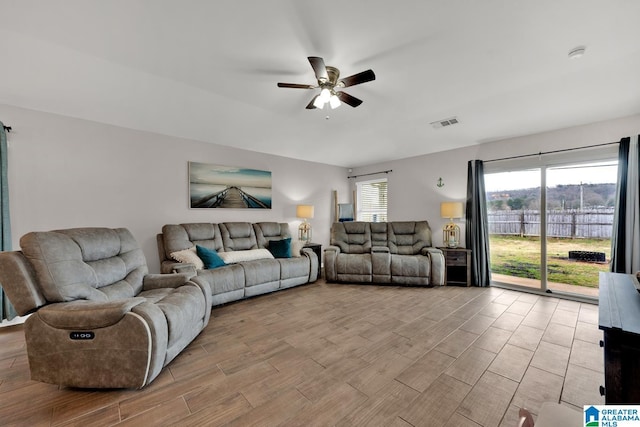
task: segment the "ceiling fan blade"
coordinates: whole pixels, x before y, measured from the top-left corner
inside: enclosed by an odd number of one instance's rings
[[[356,107],[360,105],[363,101],[344,92],[337,92],[336,95],[341,101],[355,108]]]
[[[340,80],[341,86],[343,87],[347,87],[375,80],[375,73],[370,69],[365,71],[364,71]]]
[[[283,88],[287,88],[306,89],[314,89],[316,86],[304,84],[283,83],[282,83],[277,83],[277,86]]]
[[[307,57],[315,73],[315,75],[318,80],[327,81],[329,77],[326,68],[323,58],[319,57]]]
[[[306,109],[316,109],[315,105],[314,104],[315,100],[317,99],[319,95],[315,95],[317,96],[313,97],[309,104],[306,107]]]

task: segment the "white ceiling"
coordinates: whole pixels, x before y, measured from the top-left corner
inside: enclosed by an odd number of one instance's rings
[[[207,0],[0,0],[0,103],[49,112],[158,133],[346,167],[360,166],[640,113],[640,0],[341,0]],[[277,88],[276,82],[316,83],[306,56],[320,56],[346,76],[371,68],[376,72],[377,80],[344,90],[365,102],[356,109],[344,105],[335,110],[305,110],[315,91]],[[429,122],[457,115],[460,125],[435,130]],[[581,59],[567,59],[568,50],[584,44],[587,52]]]

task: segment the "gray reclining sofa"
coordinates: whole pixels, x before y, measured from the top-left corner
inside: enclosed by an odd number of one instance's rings
[[[207,284],[190,282],[187,274],[149,274],[144,255],[130,232],[126,229],[92,228],[78,228],[65,230],[27,233],[20,240],[21,251],[0,252],[0,282],[19,315],[31,314],[25,321],[25,335],[31,378],[38,381],[80,388],[141,388],[150,383],[201,331],[209,322],[211,292]]]
[[[330,245],[324,252],[325,279],[330,282],[369,283],[409,285],[444,285],[445,264],[442,251],[432,246],[431,230],[427,221],[397,221],[393,222],[336,222],[331,226]]]
[[[157,241],[162,273],[189,272],[192,281],[204,284],[211,288],[211,304],[217,305],[244,298],[316,281],[318,277],[318,258],[310,248],[303,248],[292,256],[283,258],[269,256],[270,244],[291,238],[288,223],[266,222],[255,223],[243,222],[226,222],[224,223],[202,223],[170,224],[163,226],[162,233],[157,235]],[[195,264],[176,261],[175,254],[189,249],[193,250],[197,245],[214,251],[224,257],[232,257],[231,261],[226,265],[211,269],[195,269]]]

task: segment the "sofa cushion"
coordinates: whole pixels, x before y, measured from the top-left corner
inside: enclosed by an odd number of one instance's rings
[[[336,271],[338,275],[345,274],[363,276],[372,276],[372,262],[370,254],[338,254],[336,261]]]
[[[293,257],[288,259],[284,258],[278,259],[280,264],[281,276],[281,280],[304,277],[309,277],[310,268],[309,266],[310,262],[309,258],[305,257],[299,257],[297,258]]]
[[[391,254],[391,276],[399,276],[424,277],[429,277],[430,271],[430,261],[429,257],[421,255],[403,255]]]
[[[307,283],[309,280],[311,271],[311,259],[305,256],[304,257],[280,258],[276,260],[280,263],[280,283],[279,288],[283,289]]]
[[[241,264],[228,264],[228,265],[218,268],[210,270],[202,270],[198,272],[198,277],[191,280],[200,279],[206,281],[210,285],[212,296],[240,290],[244,289],[244,271]]]
[[[82,299],[96,301],[106,301],[110,299],[134,297],[142,288],[142,278],[148,272],[144,255],[129,231],[125,229],[87,228],[28,233],[19,240],[24,255],[31,263],[43,294],[48,302],[61,302]]]
[[[239,251],[259,248],[258,247],[255,231],[251,223],[243,222],[226,222],[219,225],[225,252],[230,251]]]
[[[204,268],[204,264],[202,260],[197,253],[196,247],[193,247],[179,251],[173,252],[170,254],[170,258],[181,263],[189,263],[194,265],[197,270],[201,270]]]
[[[343,253],[356,254],[370,253],[372,244],[371,241],[371,233],[369,223],[365,222],[343,222],[339,223],[334,223],[331,230],[331,245],[338,246]]]
[[[276,260],[272,259],[258,259],[260,260],[247,261],[240,264],[244,270],[245,282],[245,288],[262,285],[266,285],[267,289],[271,285],[274,285],[276,290],[279,286],[281,275],[280,263]]]
[[[268,248],[269,241],[274,240],[280,240],[291,237],[288,223],[268,222],[258,222],[258,223],[253,224],[257,242],[259,248]]]
[[[396,221],[388,223],[388,229],[389,249],[391,254],[414,255],[419,254],[423,248],[432,246],[431,233],[429,225],[427,221]]]
[[[275,258],[292,258],[291,238],[287,238],[280,240],[273,240],[269,241],[268,246],[268,250],[272,253]]]
[[[374,223],[370,223],[371,237],[371,243],[372,247],[388,247],[388,223],[384,222]]]
[[[206,269],[212,269],[220,267],[226,265],[223,259],[218,255],[217,251],[212,250],[201,246],[196,244],[196,251],[198,256],[202,261]]]
[[[214,250],[222,250],[222,239],[220,230],[217,224],[207,223],[188,223],[186,224],[168,224],[162,227],[163,244],[166,258],[171,258],[170,253],[190,248],[199,245]]]
[[[302,256],[301,251],[304,246],[305,246],[306,242],[299,240],[295,240],[297,241],[292,241],[291,246],[291,253],[292,257],[300,257]]]
[[[217,253],[220,257],[226,264],[230,264],[251,261],[263,259],[272,259],[275,257],[266,249],[254,249],[252,250],[245,250],[237,251],[223,252]]]

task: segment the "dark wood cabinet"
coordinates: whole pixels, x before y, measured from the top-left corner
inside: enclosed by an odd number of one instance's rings
[[[640,338],[640,295],[636,288],[636,279],[633,275],[614,273],[600,273],[599,282],[599,328],[603,331],[604,339],[599,343],[604,349],[604,362],[605,384],[599,391],[604,395],[606,404],[640,404]]]
[[[460,285],[471,286],[471,249],[461,248],[438,247],[443,251],[445,260],[445,281],[447,285]]]

